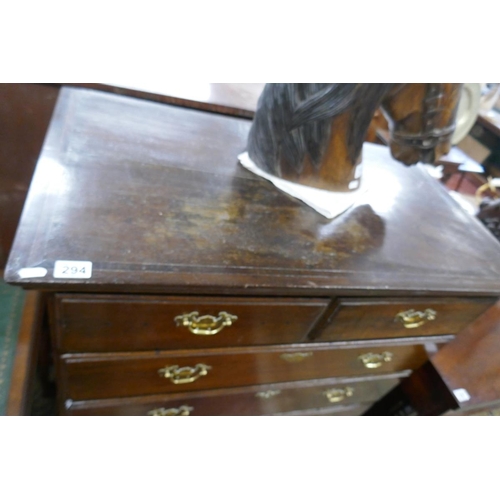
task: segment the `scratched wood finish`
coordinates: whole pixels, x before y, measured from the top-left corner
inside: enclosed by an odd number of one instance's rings
[[[495,303],[495,299],[442,299],[436,298],[414,299],[406,299],[399,298],[382,300],[366,299],[340,299],[333,313],[328,320],[327,325],[316,334],[317,339],[323,341],[336,341],[360,339],[389,338],[403,337],[410,334],[420,336],[452,334],[457,334],[470,323],[478,317],[488,308]],[[412,309],[422,312],[429,308],[437,312],[435,320],[429,321],[416,328],[406,328],[402,322],[396,320],[397,314]]]
[[[328,345],[321,348],[305,345],[292,348],[282,347],[238,350],[234,349],[221,350],[131,353],[63,355],[60,362],[60,378],[63,388],[64,399],[81,400],[107,398],[128,397],[151,394],[174,393],[211,389],[314,379],[341,376],[371,375],[396,372],[418,368],[428,359],[423,345],[395,346],[381,346],[374,348],[337,349]],[[167,366],[194,367],[198,364],[205,364],[211,367],[207,374],[190,383],[176,384],[158,374],[158,370]],[[365,367],[359,356],[368,352],[382,353],[389,350],[393,355],[393,359],[372,370]],[[283,354],[308,354],[303,360],[293,362],[282,359]]]
[[[318,408],[324,406],[340,406],[372,401],[383,396],[398,383],[397,377],[369,380],[347,379],[343,380],[335,379],[316,380],[305,382],[267,385],[170,395],[148,396],[129,398],[68,402],[68,407],[64,409],[64,413],[70,415],[104,415],[109,416],[130,415],[141,416],[159,408],[178,408],[183,405],[193,408],[189,415],[198,416],[212,415],[217,416],[266,415],[275,413]],[[352,395],[337,403],[329,402],[326,392],[333,389],[344,389],[348,387],[352,389]]]
[[[61,84],[0,84],[0,173],[0,268],[4,269],[11,247],[32,176],[50,120]],[[259,83],[202,83],[193,82],[181,84],[163,83],[153,86],[123,84],[101,84],[81,83],[68,85],[85,88],[92,88],[111,93],[236,116],[249,118],[253,117],[258,98],[265,84]]]
[[[94,265],[93,276],[85,282],[85,291],[206,293],[326,296],[340,289],[344,295],[388,294],[403,291],[407,294],[488,295],[500,293],[500,247],[487,230],[455,204],[440,185],[421,169],[377,165],[365,173],[372,183],[363,202],[331,222],[239,166],[235,157],[246,148],[249,121],[86,90],[63,88],[30,191],[23,218],[6,271],[6,281],[28,287],[81,292],[82,282],[52,278],[55,259],[90,260]],[[19,279],[19,268],[41,266],[49,269],[46,278]]]
[[[196,348],[203,349],[228,346],[298,343],[304,339],[329,304],[329,300],[307,299],[251,298],[247,299],[229,298],[141,296],[121,296],[73,294],[65,295],[59,294],[56,301],[57,346],[63,352],[79,352],[157,350]],[[225,327],[216,335],[194,335],[185,325],[176,326],[175,317],[197,310],[199,316],[206,315],[218,316],[221,311],[237,316],[233,324]]]

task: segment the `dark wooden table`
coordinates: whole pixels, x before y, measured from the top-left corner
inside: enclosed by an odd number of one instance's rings
[[[428,344],[447,343],[494,303],[500,294],[500,245],[477,221],[465,213],[422,168],[403,168],[390,159],[366,169],[365,177],[370,187],[363,201],[335,220],[328,220],[239,166],[236,157],[245,150],[249,120],[81,89],[62,89],[38,165],[5,275],[9,283],[49,293],[53,345],[58,376],[60,413],[77,414],[144,414],[161,409],[198,414],[321,413],[360,414],[395,383],[426,362]],[[196,311],[223,329],[212,336],[192,334],[179,318]],[[419,310],[424,319],[415,327],[410,310]],[[239,318],[223,325],[223,311]],[[197,325],[206,329],[207,319],[197,317]],[[172,375],[165,367],[180,370]]]

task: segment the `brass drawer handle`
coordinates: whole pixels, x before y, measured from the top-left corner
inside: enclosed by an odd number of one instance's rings
[[[313,356],[313,352],[298,352],[296,353],[288,353],[282,354],[281,353],[280,358],[290,363],[295,363],[303,361],[305,359]]]
[[[178,408],[167,408],[169,409],[161,408],[156,408],[146,414],[149,416],[189,416],[191,411],[195,408],[183,405]]]
[[[380,354],[376,354],[371,352],[362,355],[357,358],[363,363],[366,368],[370,369],[374,369],[380,367],[385,362],[390,362],[393,358],[393,354],[389,352],[384,352]]]
[[[159,376],[170,379],[172,383],[176,384],[180,384],[191,383],[195,381],[199,378],[208,374],[208,372],[211,368],[210,366],[200,363],[194,367],[179,367],[178,365],[168,366],[158,370]]]
[[[334,403],[340,402],[346,398],[352,397],[354,393],[354,389],[351,387],[346,387],[343,389],[339,388],[335,388],[327,390],[323,393],[325,395],[329,402]]]
[[[256,397],[263,399],[269,399],[276,396],[280,394],[282,392],[279,390],[267,390],[269,391],[264,391],[256,393]]]
[[[428,321],[435,320],[437,316],[437,312],[429,308],[424,311],[416,311],[412,309],[405,311],[399,312],[395,317],[395,321],[399,321],[403,324],[405,328],[417,328],[423,325]]]
[[[193,334],[200,335],[214,335],[220,332],[224,327],[233,325],[231,324],[239,318],[237,316],[221,311],[217,317],[210,315],[199,316],[199,312],[196,311],[181,315],[174,318],[177,326],[186,326]]]

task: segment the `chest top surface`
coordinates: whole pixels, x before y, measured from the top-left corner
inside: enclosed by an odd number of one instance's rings
[[[236,156],[245,150],[251,121],[88,90],[63,88],[40,156],[6,272],[6,281],[28,287],[88,291],[110,290],[183,292],[189,290],[244,293],[325,294],[335,290],[383,293],[400,290],[417,293],[500,294],[500,245],[489,233],[450,198],[443,188],[420,167],[405,168],[391,159],[387,150],[380,150],[383,160],[364,171],[369,188],[362,202],[331,221],[239,166]],[[56,260],[92,261],[92,277],[82,280],[54,278],[53,271]],[[19,269],[38,267],[48,269],[44,277],[20,278]]]

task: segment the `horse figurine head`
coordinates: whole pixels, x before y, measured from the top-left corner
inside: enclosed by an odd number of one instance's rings
[[[362,146],[372,118],[376,110],[381,107],[388,120],[391,134],[391,154],[406,165],[411,165],[421,161],[431,163],[450,150],[461,84],[351,84],[285,83],[266,85],[260,97],[248,141],[248,151],[250,158],[256,165],[269,174],[304,185],[332,191],[346,192],[358,189],[361,174],[357,166],[361,161]]]
[[[411,165],[418,162],[433,163],[450,150],[451,144],[451,137],[455,129],[455,119],[462,85],[447,83],[421,83],[402,85],[397,87],[385,97],[381,104],[381,108],[389,123],[390,133],[390,145],[392,156],[406,165]]]

